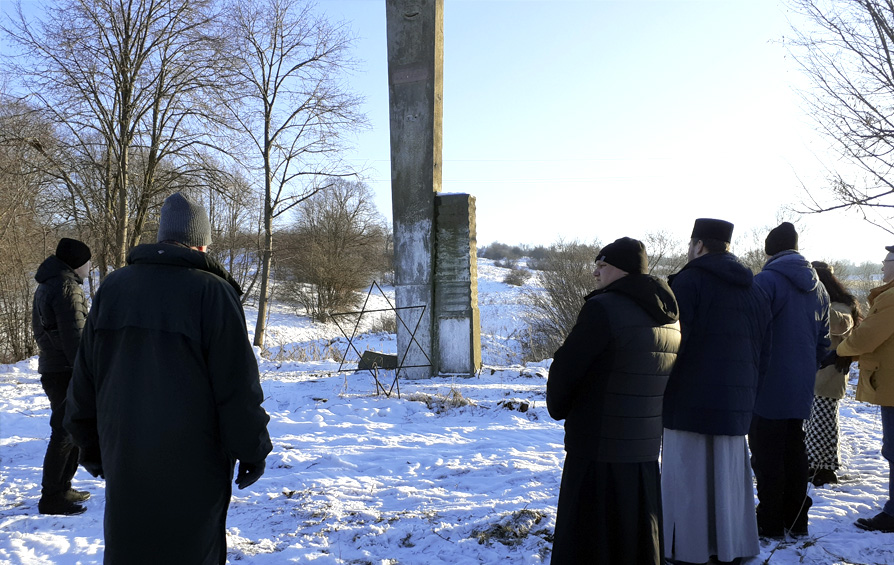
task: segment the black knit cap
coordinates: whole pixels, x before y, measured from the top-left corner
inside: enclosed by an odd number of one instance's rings
[[[174,241],[193,247],[209,246],[211,240],[211,228],[208,216],[203,206],[194,202],[180,192],[173,194],[166,199],[162,207],[157,238],[157,242]]]
[[[770,231],[765,241],[765,253],[771,257],[782,251],[791,250],[798,250],[798,235],[793,224],[788,222],[784,222]]]
[[[704,218],[699,218],[695,220],[691,238],[700,240],[711,239],[722,241],[727,243],[731,242],[734,225],[731,223],[720,219]]]
[[[64,262],[73,269],[77,269],[85,264],[90,260],[92,255],[89,247],[81,241],[62,237],[56,246],[55,256]]]
[[[607,245],[602,248],[597,255],[596,261],[602,261],[609,264],[630,274],[645,274],[648,270],[648,261],[644,245],[638,240],[627,237],[623,237]]]

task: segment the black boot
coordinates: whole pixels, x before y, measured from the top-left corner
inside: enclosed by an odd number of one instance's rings
[[[855,525],[859,528],[869,531],[875,531],[887,533],[894,533],[894,516],[882,512],[871,518],[860,518],[856,520]]]
[[[86,507],[76,503],[66,500],[64,496],[49,498],[41,497],[38,506],[39,513],[46,515],[77,515],[86,512]]]
[[[811,476],[813,477],[811,481],[816,488],[822,487],[827,484],[838,484],[838,479],[836,473],[830,469],[817,469]]]
[[[812,505],[812,497],[806,496],[789,530],[789,534],[795,537],[803,537],[809,535],[808,528],[808,512]]]

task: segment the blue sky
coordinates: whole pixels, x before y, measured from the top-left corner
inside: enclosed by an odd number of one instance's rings
[[[817,134],[794,89],[804,80],[783,45],[793,13],[774,0],[654,0],[644,1],[446,0],[444,11],[444,65],[443,192],[468,192],[477,198],[478,243],[548,244],[560,238],[609,241],[621,236],[644,237],[647,232],[666,231],[685,241],[696,217],[719,217],[735,223],[739,249],[752,244],[754,229],[763,237],[787,205],[802,209],[803,185],[820,188],[828,165],[836,160],[827,140]],[[333,18],[349,20],[358,36],[357,53],[365,70],[351,77],[352,86],[366,96],[366,111],[373,128],[358,138],[352,159],[369,167],[367,181],[376,190],[379,209],[390,218],[387,60],[384,0],[328,0],[317,5]],[[809,259],[881,260],[894,238],[862,221],[856,213],[833,213],[798,219],[802,250]]]
[[[804,209],[805,185],[824,198],[825,169],[837,160],[828,140],[817,134],[794,89],[805,81],[784,46],[793,14],[778,0],[444,0],[443,191],[475,195],[479,246],[494,242],[549,245],[561,238],[607,243],[620,236],[645,237],[646,233],[664,231],[685,242],[696,217],[719,217],[736,224],[734,252],[754,246],[754,231],[761,240],[787,206]],[[364,108],[372,128],[358,136],[348,159],[365,172],[365,181],[375,190],[378,209],[391,219],[385,0],[319,0],[317,6],[335,20],[346,20],[357,35],[356,57],[363,61],[359,71],[346,79],[351,88],[366,97]],[[864,222],[856,211],[797,217],[802,252],[810,259],[880,260],[894,237]],[[2,12],[12,11],[12,0],[0,0]],[[37,6],[37,0],[22,0],[28,9]]]

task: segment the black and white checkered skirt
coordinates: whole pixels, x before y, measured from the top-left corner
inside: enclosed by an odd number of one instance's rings
[[[810,418],[805,423],[805,441],[809,467],[816,469],[830,469],[834,471],[840,469],[839,444],[839,400],[815,395]]]

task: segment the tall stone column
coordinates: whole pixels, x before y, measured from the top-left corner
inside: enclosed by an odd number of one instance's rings
[[[401,376],[408,378],[426,378],[438,372],[436,344],[433,334],[434,216],[434,197],[441,189],[443,48],[443,0],[386,0],[392,190],[392,208],[394,228],[395,276],[395,299],[397,308],[426,305],[425,311],[412,342],[411,334],[419,315],[419,310],[398,310],[410,329],[398,324],[397,339],[399,361],[407,353],[403,361],[404,366],[420,366],[401,371]]]

